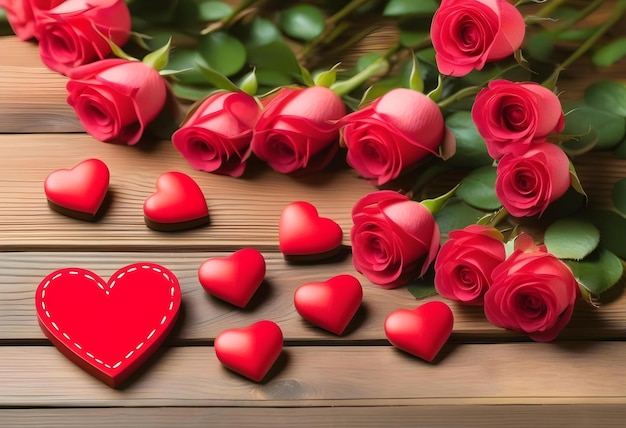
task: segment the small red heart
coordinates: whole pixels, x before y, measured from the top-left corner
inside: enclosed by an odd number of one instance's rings
[[[399,309],[392,312],[387,316],[384,325],[385,333],[388,339],[393,345],[402,350],[430,362],[435,358],[452,333],[454,321],[452,310],[447,304],[437,301],[433,301],[424,304],[412,310],[406,309]]]
[[[304,284],[297,288],[294,294],[294,304],[297,311],[303,318],[339,336],[345,329],[361,305],[363,293],[360,282],[354,277],[350,275],[338,275],[324,282],[313,282]]]
[[[215,338],[214,347],[217,358],[222,364],[231,370],[259,383],[277,360],[282,351],[283,343],[283,335],[279,326],[271,321],[264,320],[257,322],[246,327],[229,329],[222,332]]]
[[[174,231],[188,229],[200,226],[209,222],[209,212],[204,195],[196,182],[189,176],[180,172],[168,172],[159,176],[156,182],[156,192],[147,198],[143,206],[145,222],[151,229],[162,231]]]
[[[158,348],[173,326],[177,318],[181,299],[180,287],[177,279],[171,271],[159,265],[150,263],[135,263],[120,269],[106,282],[93,272],[79,268],[64,268],[49,274],[39,285],[36,292],[36,309],[39,323],[44,333],[65,356],[94,376],[112,387],[116,387],[141,365]]]
[[[320,217],[315,206],[307,202],[298,201],[292,203],[285,207],[280,217],[279,226],[279,249],[286,257],[305,257],[324,258],[332,256],[341,247],[343,234],[341,227],[334,221],[328,218]]]
[[[252,248],[245,248],[235,252],[227,257],[215,257],[207,260],[200,265],[198,272],[198,278],[203,288],[212,295],[241,308],[245,307],[261,284],[266,272],[266,261],[260,252]]]
[[[83,220],[93,220],[101,206],[104,200],[108,190],[110,176],[108,168],[104,162],[98,159],[86,159],[70,169],[60,169],[49,174],[44,183],[44,190],[50,207],[63,214]]]

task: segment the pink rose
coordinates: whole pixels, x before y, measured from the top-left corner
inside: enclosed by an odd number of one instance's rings
[[[479,305],[483,303],[483,296],[490,286],[492,272],[506,257],[502,234],[496,228],[480,225],[471,225],[462,230],[456,230],[449,233],[449,240],[443,244],[435,262],[435,274],[434,283],[439,295],[452,300],[457,300],[472,305]]]
[[[375,180],[377,185],[381,185],[399,176],[402,171],[414,165],[430,153],[438,156],[438,148],[443,140],[445,132],[444,120],[441,112],[436,103],[424,94],[410,89],[399,88],[390,91],[366,107],[348,115],[340,121],[342,144],[348,149],[347,162],[365,178]]]
[[[571,181],[569,170],[569,159],[562,149],[555,144],[544,142],[534,144],[525,154],[517,156],[511,153],[504,156],[498,163],[495,187],[496,194],[506,210],[512,215],[518,217],[532,216],[537,214],[541,215],[550,203],[561,197],[569,188]]]
[[[578,284],[569,268],[560,260],[543,248],[530,251],[517,248],[516,242],[516,250],[504,262],[494,269],[492,276],[492,284],[484,298],[484,309],[487,319],[495,325],[527,334],[535,341],[545,342],[553,340],[570,320],[578,294]]]
[[[8,21],[18,38],[25,41],[34,38],[38,38],[36,31],[36,24],[45,11],[49,10],[64,2],[66,0],[0,0],[0,7],[4,8],[6,12]]]
[[[252,135],[252,130],[261,112],[260,106],[253,97],[243,92],[218,92],[205,99],[201,104],[172,136],[172,142],[174,146],[190,164],[194,168],[199,170],[238,177],[242,175],[246,166],[246,161],[251,153],[250,146]]]
[[[89,63],[97,59],[103,59],[111,53],[110,47],[103,35],[113,41],[116,45],[121,46],[129,39],[131,27],[131,17],[127,6],[124,0],[66,0],[65,2],[50,10],[44,16],[37,24],[36,32],[46,37],[40,37],[39,50],[42,61],[48,68],[66,75],[74,67]]]
[[[356,269],[374,283],[386,288],[394,288],[404,285],[411,279],[423,275],[436,256],[439,246],[439,229],[430,211],[421,203],[411,200],[406,196],[393,191],[383,190],[366,195],[355,204],[352,211],[353,226],[350,235],[352,247],[353,263]]]
[[[519,155],[530,148],[534,141],[543,141],[549,134],[560,132],[564,126],[564,116],[559,98],[552,91],[536,83],[530,82],[512,82],[505,80],[496,80],[489,83],[488,88],[483,89],[477,96],[472,109],[472,118],[479,132],[486,142],[488,153],[495,159],[500,159],[503,155],[516,149],[514,154]]]
[[[524,18],[514,6],[505,0],[443,0],[433,18],[430,33],[433,46],[436,52],[436,60],[439,71],[444,75],[463,76],[475,69],[481,70],[487,62],[495,61],[507,57],[520,47],[524,39],[525,33],[525,25]]]
[[[67,84],[69,95],[67,99],[68,104],[73,107],[81,123],[87,132],[100,141],[133,145],[137,143],[143,134],[145,127],[156,118],[165,104],[167,93],[166,83],[156,70],[143,62],[118,59],[106,59],[74,69],[69,75],[70,79]]]
[[[264,111],[254,128],[251,146],[255,155],[266,162],[275,170],[282,173],[292,173],[299,170],[318,171],[322,169],[331,161],[338,149],[338,126],[335,122],[345,115],[345,107],[340,97],[328,88],[317,86],[301,89],[283,88],[268,102]]]

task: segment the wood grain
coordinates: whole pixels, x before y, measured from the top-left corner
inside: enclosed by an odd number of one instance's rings
[[[626,372],[620,369],[626,349],[625,342],[580,342],[568,344],[499,344],[483,345],[447,344],[434,364],[426,363],[390,346],[336,346],[322,347],[302,346],[286,347],[262,384],[254,383],[224,368],[217,360],[212,347],[199,346],[163,348],[121,390],[113,390],[96,380],[65,358],[53,347],[3,347],[0,353],[0,365],[3,369],[0,403],[5,407],[132,407],[145,406],[290,407],[406,405],[499,404],[626,404]],[[520,358],[523,354],[533,358]]]
[[[459,342],[527,340],[525,336],[496,327],[486,321],[481,308],[463,306],[438,297],[416,301],[405,288],[385,290],[369,282],[355,271],[349,258],[337,263],[295,266],[286,263],[280,253],[265,252],[267,267],[266,280],[246,309],[242,310],[208,295],[200,285],[197,278],[198,267],[207,258],[224,256],[229,253],[112,253],[8,252],[0,255],[0,341],[11,342],[35,341],[35,343],[47,343],[37,323],[34,301],[36,287],[45,276],[56,269],[73,266],[89,269],[106,279],[118,269],[131,263],[143,261],[161,264],[174,272],[180,281],[183,294],[182,316],[167,344],[211,344],[216,335],[227,328],[246,325],[261,319],[273,320],[281,326],[286,340],[290,342],[347,344],[366,343],[387,343],[383,330],[384,320],[391,311],[400,308],[413,308],[430,300],[442,300],[452,306],[455,316],[455,323],[452,341]],[[364,295],[362,307],[344,334],[339,336],[324,331],[303,320],[293,307],[293,293],[298,286],[307,282],[323,281],[333,276],[346,273],[354,275],[362,282]],[[594,309],[582,302],[577,306],[574,317],[558,338],[562,340],[578,340],[626,338],[626,295],[598,309]]]
[[[174,427],[185,428],[203,427],[228,428],[237,427],[246,428],[286,426],[293,427],[407,427],[424,426],[445,428],[467,426],[520,428],[536,425],[545,428],[585,428],[592,427],[621,428],[626,417],[626,406],[617,404],[597,405],[582,404],[568,405],[440,405],[347,407],[259,408],[185,408],[171,407],[149,408],[43,409],[0,409],[0,425],[7,427],[26,427],[45,426],[49,428],[66,428],[81,427],[99,428],[114,426],[118,428],[170,428]]]

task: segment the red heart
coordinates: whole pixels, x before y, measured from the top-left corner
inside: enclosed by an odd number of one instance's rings
[[[171,231],[187,229],[203,225],[209,222],[209,212],[205,198],[200,188],[192,178],[182,172],[167,172],[158,177],[156,184],[157,191],[146,199],[143,207],[145,220],[148,227],[161,231]]]
[[[209,259],[202,263],[198,271],[198,278],[203,288],[212,295],[241,308],[245,307],[262,282],[266,272],[265,259],[258,250],[251,248],[245,248],[235,252],[227,257],[217,257]]]
[[[285,207],[280,217],[279,226],[279,249],[286,257],[319,256],[315,258],[324,258],[335,254],[342,244],[342,229],[336,222],[327,218],[319,217],[317,209],[311,203],[299,201],[292,203]]]
[[[141,365],[160,345],[175,323],[180,306],[181,294],[177,278],[167,269],[156,264],[146,263],[137,263],[125,267],[114,273],[109,281],[105,283],[97,274],[81,268],[64,268],[49,274],[39,285],[36,292],[36,309],[39,323],[44,333],[65,356],[94,376],[112,387],[116,387]]]
[[[350,275],[338,275],[324,282],[313,282],[304,284],[297,288],[294,294],[294,304],[297,311],[303,318],[339,336],[345,329],[356,313],[361,304],[363,294],[360,282],[354,277]]]
[[[280,328],[275,322],[265,320],[257,322],[246,327],[229,329],[222,332],[215,338],[214,347],[217,358],[223,365],[236,372],[257,382],[261,381],[276,361],[282,351],[283,343],[283,336]]]
[[[387,316],[384,325],[385,334],[390,342],[399,349],[431,362],[435,357],[451,335],[454,321],[452,311],[447,304],[437,301],[433,301],[424,304],[412,310],[406,309],[399,309],[392,312]]]
[[[85,220],[93,220],[104,200],[108,190],[110,174],[106,164],[98,159],[86,159],[70,169],[60,169],[49,174],[44,183],[44,191],[51,208],[66,215]]]

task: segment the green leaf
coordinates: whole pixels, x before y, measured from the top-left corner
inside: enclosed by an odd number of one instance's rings
[[[422,0],[418,1],[414,0],[390,0],[387,4],[383,12],[383,16],[401,16],[411,14],[433,14],[438,9],[439,5],[435,0]]]
[[[445,119],[446,125],[453,133],[456,139],[456,151],[455,155],[448,159],[447,163],[452,166],[467,168],[475,168],[492,165],[493,160],[487,151],[486,145],[483,139],[478,132],[470,112],[466,111],[459,111],[451,114]]]
[[[324,71],[318,74],[314,79],[314,84],[317,86],[322,86],[328,88],[333,85],[336,81],[337,73],[336,71],[340,64],[337,63],[329,70]]]
[[[250,25],[245,27],[246,32],[240,36],[240,40],[244,41],[245,45],[249,50],[255,47],[266,45],[276,42],[282,42],[282,37],[280,31],[273,22],[267,19],[256,16]]]
[[[405,47],[409,47],[410,48],[418,45],[421,43],[429,36],[428,33],[416,30],[401,29],[399,34],[400,44]]]
[[[585,89],[584,95],[585,103],[588,105],[600,110],[612,113],[626,118],[626,86],[620,83],[613,81],[600,81],[592,84]]]
[[[255,70],[254,70],[245,75],[241,80],[238,86],[241,90],[249,95],[254,96],[258,89],[258,82]]]
[[[150,53],[145,56],[142,60],[142,62],[149,65],[158,71],[163,70],[167,65],[169,61],[169,56],[171,44],[171,37],[166,44],[162,47],[157,50]]]
[[[462,229],[469,225],[474,224],[484,215],[484,212],[476,209],[459,199],[451,199],[434,217],[439,227],[442,240],[443,241],[447,240],[448,233],[453,230]]]
[[[287,9],[281,13],[279,20],[279,26],[287,35],[295,39],[307,41],[311,40],[317,37],[324,31],[325,25],[325,21],[324,14],[320,8],[310,4],[298,4]]]
[[[424,92],[424,82],[420,73],[419,64],[417,58],[413,53],[412,58],[412,66],[410,75],[409,80],[409,88],[416,91],[420,92]]]
[[[412,296],[419,300],[419,299],[423,299],[430,296],[437,295],[437,291],[433,283],[426,283],[425,281],[421,281],[418,283],[409,283],[407,286],[408,291],[410,292]]]
[[[552,35],[547,32],[539,32],[526,37],[525,46],[529,56],[535,59],[543,61],[548,61],[552,59],[554,50],[554,43]]]
[[[581,261],[565,261],[572,271],[579,284],[593,294],[598,295],[606,291],[618,282],[623,274],[623,265],[620,259],[613,253],[600,247],[598,250],[588,257]]]
[[[622,178],[622,179],[615,183],[612,192],[612,197],[613,203],[615,207],[621,214],[626,215],[626,178]]]
[[[626,56],[626,37],[622,37],[616,39],[599,49],[593,54],[592,59],[593,64],[600,67],[608,67],[614,64]]]
[[[145,20],[153,23],[162,24],[170,22],[181,0],[134,0],[128,5],[131,16],[140,16]]]
[[[565,120],[565,127],[562,134],[574,137],[569,141],[565,142],[563,146],[566,151],[583,147],[595,142],[594,150],[606,150],[611,149],[621,142],[626,134],[626,119],[613,113],[596,108],[585,104],[576,103],[568,105],[575,108],[566,115]]]
[[[392,78],[391,79],[387,79],[374,83],[371,87],[367,88],[362,97],[359,104],[359,108],[363,107],[378,98],[384,95],[388,92],[398,87],[399,79],[397,78]]]
[[[593,223],[600,230],[600,245],[604,248],[612,252],[622,259],[626,259],[626,218],[622,216],[617,212],[603,209],[590,209],[585,214],[585,218]]]
[[[501,204],[495,193],[496,169],[495,167],[488,166],[475,169],[462,180],[456,194],[461,199],[470,205],[476,208],[486,210],[494,210],[499,208]]]
[[[275,41],[265,45],[255,46],[248,49],[248,62],[257,69],[257,73],[263,70],[272,70],[288,76],[299,76],[301,72],[299,64],[293,52],[285,42],[279,41]]]
[[[219,1],[199,1],[198,5],[199,9],[199,18],[203,21],[209,22],[221,20],[229,17],[233,12],[232,6],[226,3]]]
[[[199,48],[200,53],[209,67],[226,76],[230,76],[240,71],[246,63],[246,50],[243,44],[236,38],[224,32],[215,32],[205,35],[200,39]]]
[[[234,92],[239,91],[239,88],[230,80],[225,76],[217,71],[209,67],[207,67],[199,63],[198,66],[205,77],[205,80],[217,88],[225,90]]]
[[[429,92],[427,96],[437,103],[440,100],[443,93],[443,78],[441,74],[438,75],[438,80],[437,87],[430,92]]]
[[[563,259],[581,260],[593,252],[597,247],[600,241],[600,232],[592,223],[581,219],[565,218],[556,221],[547,228],[544,238],[544,242],[548,250],[557,257]]]
[[[208,83],[204,75],[200,70],[198,64],[208,67],[205,61],[199,53],[195,50],[187,48],[177,48],[170,53],[171,54],[168,65],[168,68],[174,70],[192,70],[176,76],[177,80],[182,83],[191,85],[196,84],[202,85]]]
[[[174,82],[172,85],[172,89],[177,98],[188,101],[196,101],[203,98],[212,93],[216,91],[216,89],[212,87],[203,87],[196,85],[187,85],[182,83]]]
[[[308,69],[307,70],[304,66],[300,65],[300,71],[301,71],[300,75],[304,84],[309,87],[314,86],[315,86],[315,82],[311,74]]]

